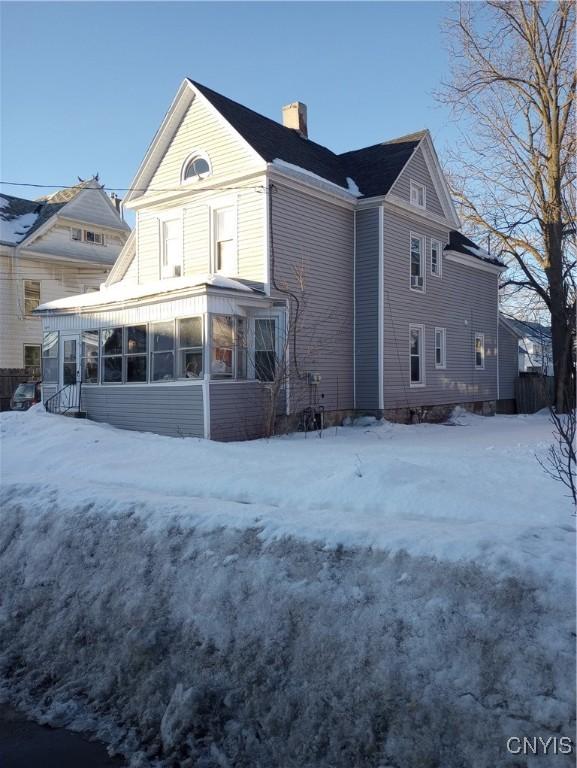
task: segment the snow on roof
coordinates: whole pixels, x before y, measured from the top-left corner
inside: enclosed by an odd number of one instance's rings
[[[14,205],[13,202],[16,198],[0,196],[0,241],[11,245],[15,245],[21,242],[38,219],[39,213],[33,210],[24,210],[20,207]],[[30,205],[27,207],[39,207],[30,201],[26,201]]]
[[[319,175],[297,165],[285,161],[279,158],[275,158],[273,161],[273,165],[279,168],[296,174],[303,175],[316,180],[326,186],[339,189],[339,191],[343,191],[360,198],[361,194],[354,180],[347,176],[347,186],[346,188],[334,183]]]
[[[168,278],[143,285],[127,285],[122,282],[116,283],[109,286],[102,284],[99,291],[78,295],[71,296],[45,303],[39,306],[36,311],[71,310],[125,302],[159,294],[164,294],[205,285],[218,288],[253,293],[252,289],[238,281],[219,275],[199,274],[191,276]]]

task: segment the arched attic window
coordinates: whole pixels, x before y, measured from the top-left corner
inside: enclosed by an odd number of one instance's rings
[[[200,152],[195,152],[188,156],[183,165],[181,181],[183,182],[190,182],[203,179],[211,174],[211,167],[207,156]]]

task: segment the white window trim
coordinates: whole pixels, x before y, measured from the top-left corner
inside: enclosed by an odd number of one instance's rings
[[[101,230],[97,228],[75,227],[70,227],[70,239],[72,242],[90,245],[95,245],[101,247],[107,247],[107,234]],[[101,237],[101,242],[87,240],[87,232],[90,232]],[[80,239],[76,239],[72,236],[74,231],[80,232]]]
[[[33,343],[23,343],[23,359],[24,367],[41,367],[42,361],[42,345]],[[38,366],[26,366],[26,348],[36,348],[40,350],[40,361]]]
[[[443,266],[442,261],[443,246],[440,240],[432,238],[430,242],[430,258],[431,274],[435,277],[442,278],[442,270]],[[438,249],[438,270],[436,273],[433,269],[433,262],[432,257],[434,244],[436,244]]]
[[[410,184],[409,201],[411,205],[420,209],[426,209],[426,189],[425,185],[419,183],[411,179]],[[418,191],[422,190],[423,196],[423,204],[421,205],[418,203],[413,202],[413,189],[416,189]],[[418,200],[418,193],[417,198]]]
[[[186,158],[181,166],[180,179],[181,185],[188,185],[197,183],[213,175],[213,166],[207,153],[198,149],[191,152]],[[209,167],[209,171],[201,176],[197,175],[189,178],[184,178],[187,166],[196,157],[204,159],[207,163]]]
[[[476,332],[474,335],[474,345],[473,349],[474,357],[475,369],[480,370],[485,370],[485,333]],[[477,365],[476,355],[477,339],[481,339],[482,357],[482,365]]]
[[[175,266],[180,266],[180,276],[184,276],[184,210],[180,208],[162,212],[157,215],[158,223],[159,259],[159,274],[161,280],[175,276],[167,273],[165,275],[163,266],[164,258],[165,241],[164,234],[164,224],[169,221],[178,221],[180,225],[180,264]]]
[[[435,368],[440,370],[444,370],[447,366],[446,347],[446,328],[439,327],[435,327],[434,347],[435,355]],[[437,344],[437,332],[441,332],[441,336],[442,342],[441,346],[442,358],[442,362],[438,365],[436,356]]]
[[[214,275],[219,274],[230,277],[235,277],[239,275],[238,240],[238,196],[216,198],[210,205],[210,272]],[[227,274],[221,271],[217,271],[216,266],[217,249],[216,248],[216,233],[217,211],[229,207],[233,208],[234,212],[234,249],[236,266],[236,270],[231,274]]]
[[[409,324],[409,383],[411,388],[420,388],[426,386],[426,368],[425,345],[425,326],[422,324],[413,324]],[[421,341],[419,358],[420,360],[420,382],[411,382],[411,333],[413,329],[419,329]]]
[[[275,324],[275,355],[280,362],[284,349],[288,346],[285,342],[286,319],[285,312],[281,310],[268,311],[266,310],[258,310],[247,319],[248,340],[247,349],[248,353],[247,368],[247,379],[256,380],[255,360],[256,344],[256,320],[273,320]]]
[[[426,236],[411,231],[409,234],[409,287],[411,291],[420,294],[426,294],[426,256],[425,252],[426,246]],[[421,274],[423,281],[423,288],[421,289],[412,287],[412,275],[411,271],[412,265],[412,238],[420,240],[421,245],[420,252]]]

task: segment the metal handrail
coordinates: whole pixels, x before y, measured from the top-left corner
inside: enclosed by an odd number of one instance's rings
[[[80,412],[81,408],[81,382],[77,383],[66,385],[48,398],[44,403],[46,411],[50,413],[63,415],[73,410]],[[63,395],[69,389],[66,405],[62,406]]]

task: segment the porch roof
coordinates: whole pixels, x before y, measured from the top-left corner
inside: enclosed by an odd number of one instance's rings
[[[158,295],[163,297],[167,294],[204,286],[242,293],[246,293],[260,295],[257,291],[239,281],[220,275],[199,274],[185,277],[168,278],[145,284],[127,285],[123,283],[117,283],[110,286],[102,284],[99,291],[66,297],[42,304],[36,309],[34,313],[43,314],[82,311],[86,309],[149,298]]]

